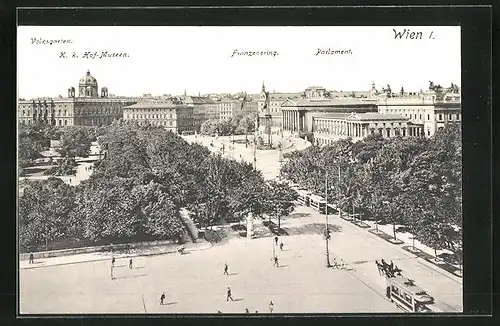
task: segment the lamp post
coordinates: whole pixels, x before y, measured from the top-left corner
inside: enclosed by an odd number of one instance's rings
[[[281,175],[281,170],[283,163],[282,144],[279,148],[278,153],[279,169],[278,173],[278,177],[280,181],[282,180]]]
[[[330,234],[328,224],[328,172],[326,172],[325,183],[325,231],[326,251],[326,258],[327,268],[332,267],[329,257],[329,242]]]
[[[338,190],[337,188],[338,193],[337,208],[339,213],[339,217],[342,218],[342,211],[340,203],[340,192],[341,174],[340,165],[338,165]]]
[[[257,160],[256,156],[257,140],[257,134],[259,126],[259,116],[257,112],[256,116],[255,127],[254,129],[253,152],[254,170],[257,170]]]

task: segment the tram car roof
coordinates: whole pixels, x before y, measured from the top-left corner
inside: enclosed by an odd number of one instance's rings
[[[424,303],[429,303],[434,302],[434,298],[428,294],[425,290],[415,285],[412,281],[405,277],[401,276],[392,277],[387,279],[388,285],[395,285],[399,288],[410,294],[418,301]]]
[[[310,198],[312,200],[317,201],[322,203],[326,203],[325,199],[323,197],[316,195],[311,195]]]

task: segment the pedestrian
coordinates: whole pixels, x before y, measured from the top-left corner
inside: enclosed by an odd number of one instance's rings
[[[270,313],[273,313],[274,307],[274,303],[273,305],[272,299],[269,304],[269,309]]]
[[[34,257],[33,253],[30,253],[29,258],[29,264],[34,264]]]
[[[112,256],[112,268],[116,267],[115,266],[115,261],[116,261],[114,256],[113,258]]]
[[[277,237],[276,235],[275,240],[276,245],[278,245],[278,235]]]
[[[164,291],[161,295],[160,300],[160,305],[164,305],[164,301],[166,297]]]
[[[219,309],[217,313],[220,314],[222,313]]]
[[[255,314],[258,314],[258,311],[256,309]]]
[[[132,269],[133,267],[133,262],[132,257],[129,261],[129,269]]]
[[[245,308],[245,313],[249,313],[249,309],[247,308]]]
[[[284,245],[282,241],[280,244],[280,250],[283,251],[283,247]]]
[[[226,262],[224,268],[224,273],[222,274],[226,275],[230,275],[228,273],[228,266]]]
[[[394,269],[394,264],[392,260],[391,261],[390,266],[390,270],[393,271]]]
[[[398,275],[396,276],[401,276],[402,269],[401,271],[397,265],[394,267],[394,272]]]
[[[333,261],[333,267],[339,269],[339,266],[336,260],[336,258],[334,258]]]
[[[69,180],[70,185],[72,181],[71,182],[71,177]]]
[[[230,298],[232,302],[233,301],[235,300],[232,298],[231,288],[229,287],[228,287],[227,292],[227,300],[228,302]]]
[[[345,263],[343,259],[341,259],[341,268],[344,269],[345,269]]]
[[[279,267],[278,258],[276,255],[274,258],[274,262],[273,266]]]

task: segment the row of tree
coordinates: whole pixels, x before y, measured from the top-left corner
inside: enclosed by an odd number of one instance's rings
[[[37,158],[42,158],[41,152],[50,149],[50,140],[59,140],[61,148],[57,151],[64,157],[74,158],[75,157],[87,157],[90,152],[90,147],[92,142],[97,140],[97,137],[105,132],[105,127],[77,126],[58,126],[38,123],[36,124],[21,124],[19,128],[19,142],[18,149],[19,165],[22,167],[32,165]]]
[[[325,178],[331,186],[328,202],[340,207],[345,212],[354,212],[361,215],[361,219],[372,219],[393,224],[394,237],[396,237],[395,225],[405,225],[416,239],[436,250],[446,248],[456,252],[461,250],[462,207],[461,176],[462,166],[461,130],[459,125],[449,127],[439,131],[430,139],[418,137],[384,139],[378,135],[372,135],[354,144],[350,139],[337,141],[333,145],[322,147],[313,146],[301,152],[294,152],[286,155],[287,161],[281,171],[283,177],[299,184],[317,194],[323,194],[325,190]]]
[[[232,118],[228,120],[208,120],[203,123],[200,128],[200,133],[206,135],[217,135],[221,136],[236,135],[248,134],[254,132],[255,128],[255,117],[250,115],[246,115],[244,116],[237,116]]]
[[[45,245],[69,238],[95,243],[110,243],[164,239],[178,239],[186,230],[180,215],[181,208],[187,208],[195,222],[202,227],[210,226],[222,219],[243,220],[250,213],[254,216],[270,215],[277,218],[287,214],[293,209],[294,192],[285,184],[265,181],[260,172],[253,169],[251,164],[232,160],[210,152],[207,148],[194,144],[189,144],[177,135],[158,127],[144,127],[124,124],[116,121],[97,140],[106,154],[105,158],[96,163],[92,176],[75,187],[68,186],[58,179],[52,178],[46,181],[32,182],[27,185],[20,200],[20,238],[23,248],[41,248]]]

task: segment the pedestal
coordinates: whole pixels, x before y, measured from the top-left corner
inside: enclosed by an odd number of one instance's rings
[[[249,213],[247,217],[247,238],[249,239],[253,238],[254,232],[254,228],[253,217],[252,213]]]

